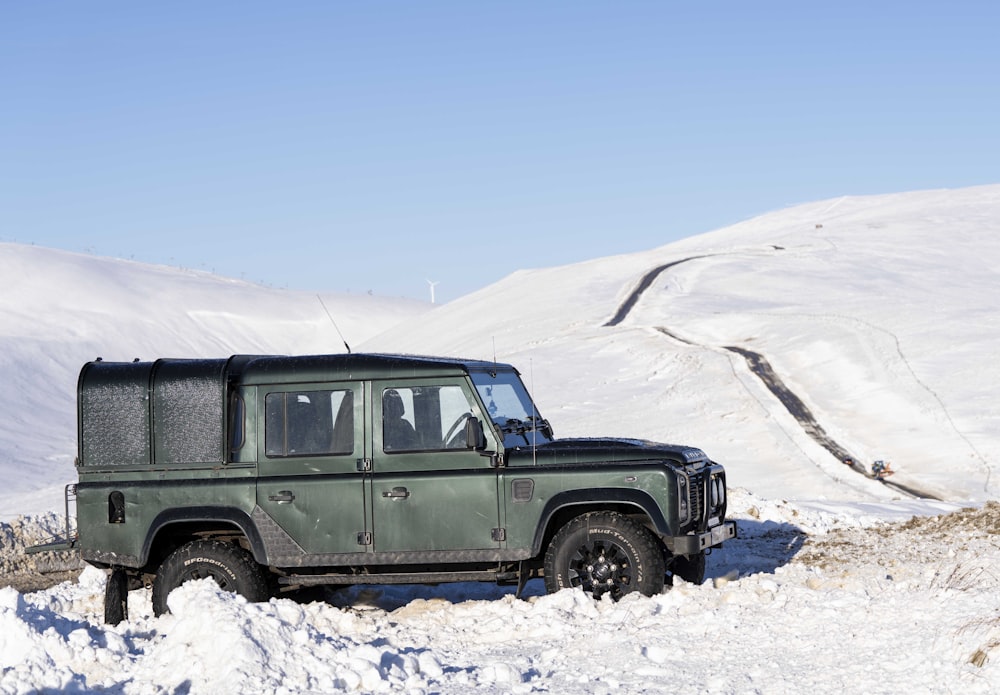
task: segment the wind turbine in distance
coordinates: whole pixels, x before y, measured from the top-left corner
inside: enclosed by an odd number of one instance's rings
[[[430,300],[433,305],[435,302],[435,286],[440,282],[436,281],[427,280],[430,290]]]

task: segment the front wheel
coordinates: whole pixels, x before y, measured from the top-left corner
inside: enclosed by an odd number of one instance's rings
[[[160,567],[153,582],[152,599],[154,613],[158,616],[168,612],[167,599],[170,592],[185,582],[205,578],[212,578],[223,590],[238,593],[251,602],[260,602],[268,600],[270,593],[264,571],[247,552],[235,545],[215,540],[198,540],[182,546],[169,555]]]
[[[569,587],[579,587],[596,599],[608,594],[614,601],[626,594],[637,591],[650,597],[663,591],[665,578],[663,551],[655,536],[645,527],[629,518],[615,512],[591,512],[572,519],[556,533],[545,554],[544,571],[546,590],[550,593]]]

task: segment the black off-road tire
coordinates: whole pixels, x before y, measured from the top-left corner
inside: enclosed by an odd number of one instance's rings
[[[104,620],[106,624],[117,625],[128,619],[128,608],[127,604],[128,594],[128,579],[126,573],[123,569],[117,568],[111,570],[107,578],[104,605]]]
[[[159,568],[153,581],[152,598],[154,613],[158,616],[168,612],[167,597],[171,591],[187,581],[211,577],[223,590],[238,593],[251,602],[266,602],[271,596],[265,571],[247,552],[235,545],[215,540],[197,540],[182,546],[169,555]]]
[[[704,581],[706,570],[706,556],[704,551],[703,551],[689,557],[681,556],[674,557],[670,563],[669,568],[673,575],[682,579],[687,582],[699,585]]]
[[[547,592],[552,593],[568,587],[580,588],[597,600],[608,593],[614,601],[626,594],[637,591],[649,596],[661,593],[665,584],[665,572],[662,546],[650,530],[633,520],[615,512],[592,512],[574,518],[558,531],[549,545],[544,558],[544,577]]]

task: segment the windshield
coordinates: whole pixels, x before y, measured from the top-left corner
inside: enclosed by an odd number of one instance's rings
[[[537,411],[531,398],[517,374],[513,372],[498,372],[494,375],[487,373],[472,373],[472,380],[495,426],[503,435],[505,447],[529,446],[552,441],[552,431],[547,421],[543,420]]]

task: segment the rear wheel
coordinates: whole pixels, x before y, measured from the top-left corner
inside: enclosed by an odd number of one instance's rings
[[[251,602],[259,602],[268,600],[270,593],[264,571],[247,552],[235,545],[215,540],[198,540],[182,546],[169,555],[159,568],[153,583],[152,598],[154,613],[158,616],[168,612],[167,599],[170,592],[185,582],[205,578],[212,578],[223,590],[238,593]]]
[[[550,593],[569,587],[578,587],[598,600],[606,594],[616,601],[628,593],[637,591],[649,596],[660,593],[664,587],[665,574],[662,547],[649,530],[634,520],[614,512],[591,512],[575,518],[558,531],[549,546],[545,556],[544,570],[546,590]]]

